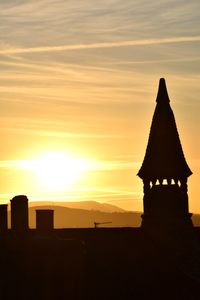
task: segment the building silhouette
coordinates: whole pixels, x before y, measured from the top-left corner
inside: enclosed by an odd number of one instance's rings
[[[160,79],[155,110],[150,131],[145,157],[138,175],[143,181],[144,198],[143,196],[144,209],[141,227],[133,228],[86,228],[73,229],[73,228],[54,229],[53,225],[54,219],[53,210],[36,210],[36,229],[30,229],[28,222],[28,198],[22,194],[11,199],[11,230],[7,226],[7,205],[0,205],[0,263],[2,276],[0,282],[0,299],[5,300],[15,299],[60,300],[64,299],[77,300],[104,300],[121,299],[125,300],[140,299],[198,299],[200,294],[200,229],[193,227],[188,206],[187,179],[192,173],[186,162],[183,152],[164,79]]]
[[[159,85],[156,101],[157,102],[151,126],[145,157],[141,167],[137,175],[143,180],[144,199],[143,197],[144,209],[144,213],[142,216],[142,226],[148,226],[154,224],[158,225],[173,226],[183,224],[192,226],[191,215],[188,210],[187,179],[192,173],[186,162],[179,137],[173,112],[170,106],[170,102],[166,86],[165,80],[161,77]],[[162,184],[165,179],[166,184]]]

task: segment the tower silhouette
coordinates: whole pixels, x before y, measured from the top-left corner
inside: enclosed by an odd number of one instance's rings
[[[173,112],[170,106],[170,102],[164,78],[160,78],[158,93],[156,100],[157,104],[154,113],[148,142],[145,157],[138,175],[143,180],[144,196],[143,200],[144,208],[144,213],[142,216],[142,226],[158,225],[169,226],[182,225],[192,225],[191,218],[188,208],[187,179],[192,173],[186,162],[179,137]],[[166,180],[167,184],[163,184],[163,180]]]

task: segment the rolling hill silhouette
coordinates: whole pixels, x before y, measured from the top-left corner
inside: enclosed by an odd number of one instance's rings
[[[112,223],[104,225],[104,227],[135,227],[140,226],[140,217],[141,213],[127,212],[106,212],[95,210],[90,210],[74,208],[69,208],[61,206],[34,206],[29,209],[29,226],[33,228],[35,227],[35,209],[54,209],[54,228],[75,228],[94,227],[94,222],[112,222]]]
[[[125,210],[115,205],[110,204],[106,203],[100,203],[96,201],[88,201],[70,202],[58,202],[41,201],[37,202],[31,202],[29,203],[29,207],[40,206],[50,206],[53,210],[54,206],[56,206],[69,208],[78,209],[92,210],[106,212],[111,212],[109,213],[116,212],[125,212]]]

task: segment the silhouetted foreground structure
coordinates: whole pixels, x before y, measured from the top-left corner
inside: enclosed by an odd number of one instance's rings
[[[7,232],[8,226],[7,208],[7,204],[1,204],[0,207],[0,234],[5,234]]]
[[[22,195],[18,196],[15,196],[11,201],[11,229],[19,232],[23,232],[28,230],[28,199],[26,196]]]
[[[36,212],[36,226],[37,230],[38,230],[42,232],[46,232],[53,230],[54,226],[54,212],[53,210],[41,209],[37,209]]]
[[[184,156],[176,125],[174,116],[169,102],[170,102],[164,78],[160,79],[158,92],[156,101],[157,103],[152,122],[148,143],[144,160],[141,168],[138,173],[139,177],[142,178],[144,186],[144,210],[142,226],[149,226],[154,224],[158,225],[175,226],[179,223],[192,226],[191,215],[188,210],[187,179],[192,173],[187,164]],[[167,181],[167,185],[163,185],[163,180]]]
[[[142,217],[142,226],[138,228],[98,228],[78,229],[53,229],[53,210],[36,210],[36,229],[28,229],[28,200],[26,196],[16,196],[11,201],[11,231],[7,227],[7,205],[0,205],[0,261],[2,277],[0,283],[0,299],[35,299],[59,299],[97,299],[101,300],[120,299],[198,299],[200,294],[200,229],[193,227],[188,207],[187,179],[191,172],[185,160],[173,114],[169,104],[169,99],[164,79],[161,78],[157,98],[157,104],[153,119],[145,157],[141,168],[138,174],[143,181],[144,187],[144,213]],[[167,179],[167,184],[163,184],[163,179]]]

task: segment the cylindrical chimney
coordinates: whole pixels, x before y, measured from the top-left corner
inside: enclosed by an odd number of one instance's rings
[[[5,204],[1,204],[0,207],[0,234],[2,234],[6,232],[8,228],[8,223],[7,210],[7,206],[9,205]]]
[[[36,229],[42,232],[45,232],[53,230],[54,226],[54,210],[46,209],[37,209],[36,212]]]
[[[27,197],[23,195],[18,195],[20,196],[15,196],[11,201],[11,229],[22,232],[28,230],[28,199]]]

